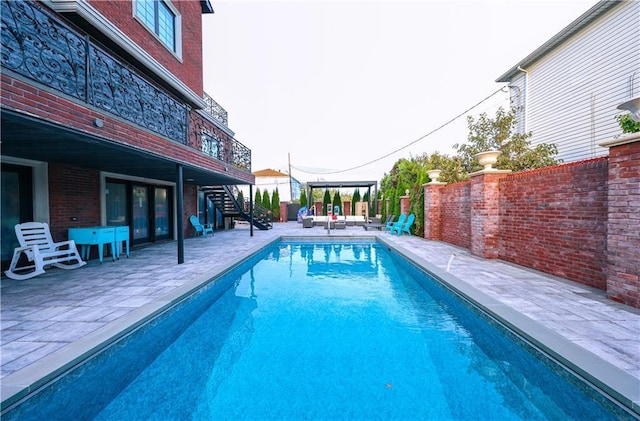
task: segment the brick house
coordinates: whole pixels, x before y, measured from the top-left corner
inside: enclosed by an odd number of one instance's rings
[[[2,2],[1,134],[2,140],[2,260],[5,265],[16,244],[13,228],[16,223],[30,221],[48,222],[55,241],[66,240],[69,227],[130,226],[130,242],[134,245],[177,239],[179,244],[192,231],[187,218],[194,213],[204,222],[212,222],[219,213],[205,196],[203,186],[252,185],[251,151],[234,138],[234,133],[228,128],[226,111],[203,91],[202,21],[213,12],[210,1],[128,0],[113,2],[94,0],[63,0]]]

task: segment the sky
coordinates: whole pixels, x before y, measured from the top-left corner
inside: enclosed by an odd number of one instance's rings
[[[492,117],[499,106],[509,107],[507,87],[495,80],[594,5],[597,0],[415,0],[411,1],[311,0],[271,1],[267,0],[212,1],[215,13],[203,16],[204,90],[228,111],[229,125],[237,140],[252,150],[252,172],[269,168],[288,173],[301,182],[326,180],[331,181],[380,180],[399,159],[438,152],[454,156],[454,144],[466,142],[468,132],[466,115],[477,116],[484,112]]]

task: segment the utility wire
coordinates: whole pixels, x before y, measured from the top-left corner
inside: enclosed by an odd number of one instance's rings
[[[380,157],[366,163],[353,167],[347,169],[329,172],[321,172],[323,173],[306,171],[293,165],[290,166],[297,170],[308,174],[321,175],[328,175],[337,174],[350,171],[364,167],[386,158],[413,145],[418,142],[442,129],[480,105],[495,95],[499,92],[505,92],[503,86],[477,103],[431,131],[408,144],[401,147]]]

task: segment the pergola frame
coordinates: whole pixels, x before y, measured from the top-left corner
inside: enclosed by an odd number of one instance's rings
[[[308,193],[306,207],[310,206],[309,200],[312,200],[314,188],[321,188],[328,189],[332,188],[336,189],[345,188],[354,188],[367,187],[369,200],[371,202],[372,198],[371,193],[371,187],[373,187],[373,207],[374,215],[378,214],[377,203],[377,181],[318,181],[314,182],[306,182]]]

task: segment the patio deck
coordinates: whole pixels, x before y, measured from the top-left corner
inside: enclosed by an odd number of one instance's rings
[[[1,280],[1,395],[3,407],[63,368],[71,366],[110,337],[130,329],[150,314],[175,301],[199,284],[224,271],[282,236],[328,236],[322,227],[302,228],[302,224],[288,222],[274,225],[274,229],[267,231],[255,230],[252,238],[245,225],[226,231],[217,231],[213,237],[186,239],[185,244],[185,264],[177,265],[176,243],[172,242],[133,250],[130,257],[114,262],[107,258],[101,266],[96,259],[89,262],[85,267],[70,271],[51,269],[43,275],[25,281]],[[486,260],[473,256],[467,251],[445,243],[405,236],[397,237],[374,230],[367,231],[358,226],[349,226],[344,230],[332,231],[331,236],[342,237],[356,236],[379,237],[385,244],[436,274],[499,316],[561,359],[573,362],[582,373],[608,392],[633,405],[636,413],[640,414],[640,311],[608,300],[602,291],[498,260]]]

